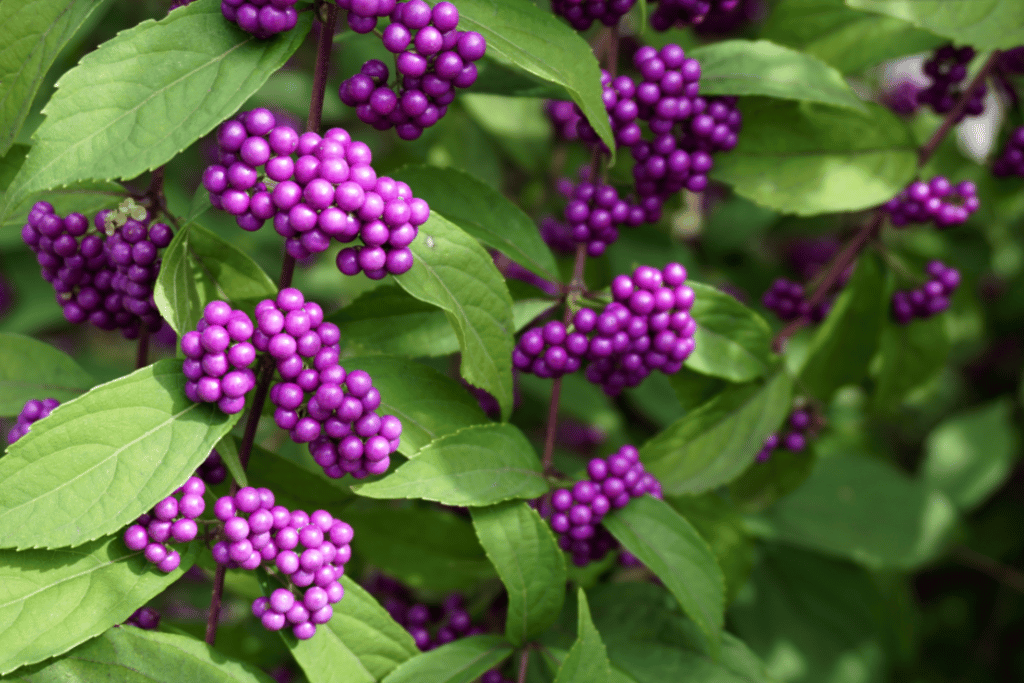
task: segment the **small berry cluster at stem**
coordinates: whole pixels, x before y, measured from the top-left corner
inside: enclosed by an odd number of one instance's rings
[[[658,4],[650,16],[650,25],[657,31],[665,31],[675,27],[680,27],[700,25],[711,11],[726,12],[733,10],[739,4],[740,0],[658,0]]]
[[[974,49],[968,46],[957,49],[951,44],[938,48],[924,64],[923,71],[931,79],[931,83],[917,93],[917,102],[922,105],[929,105],[937,114],[945,114],[951,112],[962,95],[961,83],[967,77],[967,66],[975,55]],[[971,96],[964,111],[957,120],[962,119],[965,115],[978,116],[984,111],[984,98],[987,90],[982,84]]]
[[[61,403],[53,398],[40,399],[32,399],[26,402],[16,418],[16,422],[7,435],[7,444],[12,445],[29,432],[31,425],[35,422],[48,416]]]
[[[649,219],[644,207],[632,204],[619,197],[618,191],[610,184],[589,181],[589,169],[585,168],[580,171],[581,181],[574,185],[566,179],[559,184],[564,191],[571,188],[563,215],[573,253],[577,244],[586,245],[588,255],[596,258],[618,239],[618,226],[636,227]],[[660,215],[660,206],[656,206],[656,215]]]
[[[936,176],[927,182],[915,181],[883,206],[894,226],[901,227],[911,223],[932,222],[939,230],[963,224],[980,207],[975,184],[970,181],[963,181],[953,186],[944,176]]]
[[[222,0],[221,9],[223,16],[244,31],[260,39],[265,39],[277,34],[290,30],[296,26],[298,15],[295,8],[296,0]]]
[[[253,323],[244,311],[233,309],[227,302],[216,300],[207,304],[195,330],[185,333],[181,339],[181,350],[185,357],[183,372],[186,378],[185,395],[193,402],[216,403],[219,409],[226,414],[237,414],[245,408],[245,395],[255,387],[255,374],[251,368],[256,358],[256,349],[250,341],[254,333]]]
[[[187,543],[195,539],[198,532],[196,520],[205,509],[205,484],[202,479],[193,476],[166,498],[157,503],[149,513],[144,514],[125,530],[123,540],[128,549],[134,551],[144,551],[145,558],[163,572],[170,572],[178,568],[181,559],[178,551],[168,547],[167,543]]]
[[[628,13],[636,3],[636,0],[552,0],[551,8],[554,13],[564,18],[576,31],[586,31],[596,21],[610,27],[617,25],[620,19]]]
[[[1000,177],[1015,176],[1024,177],[1024,126],[1019,126],[1012,131],[1000,156],[995,159],[992,165],[993,174]]]
[[[202,464],[197,468],[195,475],[199,477],[209,486],[215,485],[225,482],[228,471],[219,453],[214,449]]]
[[[927,318],[948,309],[951,297],[961,281],[960,273],[954,268],[935,260],[927,264],[926,271],[930,278],[923,286],[908,291],[904,290],[896,291],[893,295],[891,305],[893,319],[900,325],[905,325],[917,318]]]
[[[160,615],[155,609],[147,606],[137,609],[124,623],[124,625],[132,625],[144,630],[155,630],[159,627]]]
[[[780,320],[788,321],[804,317],[815,323],[821,322],[828,314],[832,306],[833,300],[824,301],[812,307],[806,295],[804,286],[786,278],[777,278],[762,297],[762,304],[778,316]]]
[[[773,433],[767,438],[763,447],[756,457],[756,462],[765,462],[769,460],[776,449],[782,448],[791,452],[802,452],[806,447],[808,437],[814,426],[812,412],[804,407],[793,411],[788,417],[785,431]]]
[[[477,79],[476,63],[486,53],[486,40],[478,32],[457,30],[460,14],[452,2],[439,2],[433,8],[423,0],[409,0],[405,2],[377,2],[374,14],[363,18],[360,12],[372,3],[350,0],[337,4],[350,6],[349,25],[361,32],[368,32],[376,26],[378,16],[390,7],[390,24],[382,31],[383,46],[395,55],[395,82],[389,87],[390,71],[381,60],[368,60],[359,73],[344,81],[339,88],[339,97],[344,104],[354,107],[360,120],[380,130],[394,129],[401,139],[414,140],[443,117],[455,96],[455,88],[469,88]]]

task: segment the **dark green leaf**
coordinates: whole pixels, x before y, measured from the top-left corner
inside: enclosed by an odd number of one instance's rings
[[[0,650],[0,674],[58,655],[124,621],[137,609],[178,579],[194,562],[193,546],[180,550],[182,558],[180,568],[168,574],[159,571],[138,552],[128,551],[119,534],[94,541],[74,549],[0,551],[0,639],[5,644]]]
[[[437,648],[420,654],[400,665],[386,677],[382,683],[469,683],[478,679],[483,673],[497,665],[511,654],[512,648],[505,639],[494,635],[477,635],[460,639]]]
[[[734,382],[744,382],[766,375],[773,361],[773,354],[771,348],[771,330],[764,320],[733,297],[712,287],[700,283],[689,282],[695,293],[691,315],[698,324],[695,336],[696,348],[686,362],[687,367],[697,372],[727,379]]]
[[[960,44],[967,44],[983,50],[996,49],[1008,49],[1024,44],[1024,27],[1019,4],[1000,0],[916,0],[910,3],[903,0],[846,0],[847,4],[855,8],[887,15],[901,19]]]
[[[951,344],[947,330],[947,320],[943,315],[921,320],[916,320],[907,325],[888,324],[883,327],[879,349],[881,364],[875,377],[876,384],[872,400],[876,409],[888,412],[897,409],[909,391],[923,384],[937,374],[947,361]]]
[[[349,486],[342,480],[329,479],[305,452],[300,463],[277,453],[254,446],[247,474],[251,486],[272,488],[279,503],[293,509],[314,510],[324,506],[326,501],[336,504],[345,502],[352,498]]]
[[[228,434],[217,443],[216,449],[221,459],[231,475],[232,478],[240,487],[249,486],[245,470],[242,466],[240,459],[236,439],[233,435]]]
[[[35,133],[36,144],[7,194],[3,214],[7,215],[14,204],[29,193],[87,179],[132,178],[165,163],[236,111],[298,49],[311,25],[312,17],[303,12],[297,28],[272,40],[259,40],[224,19],[217,0],[199,0],[157,22],[149,20],[123,32],[86,55],[79,64],[61,77],[56,91],[44,110],[47,118]]]
[[[577,639],[562,662],[553,683],[608,683],[610,676],[610,666],[604,644],[592,620],[586,595],[581,587],[577,594],[578,619],[577,624]]]
[[[419,451],[413,459],[379,481],[352,486],[352,491],[361,496],[386,499],[409,498],[430,500],[453,506],[484,506],[516,498],[530,499],[539,497],[549,490],[535,449],[518,428],[509,424],[488,424],[470,427],[437,439]]]
[[[680,371],[668,377],[669,381],[684,412],[688,412],[709,401],[729,386],[726,381],[715,377],[698,373],[684,366]]]
[[[742,475],[729,484],[730,495],[740,509],[752,511],[763,510],[798,487],[806,480],[814,466],[815,458],[807,451],[794,453],[784,449],[777,449],[767,462],[759,463],[747,469]]]
[[[96,388],[56,408],[47,419],[40,421],[0,459],[0,546],[19,548],[74,546],[114,532],[141,515],[183,483],[238,420],[241,414],[227,416],[211,404],[194,404],[185,397],[181,361],[169,358]]]
[[[51,397],[64,402],[77,396],[94,385],[96,381],[68,355],[49,345],[26,336],[0,333],[0,415],[9,416],[18,415],[27,400]]]
[[[625,507],[610,513],[603,523],[622,545],[652,571],[678,600],[683,610],[698,626],[713,657],[717,658],[721,648],[721,636],[724,618],[724,578],[711,549],[691,524],[663,501],[645,495],[632,501]]]
[[[505,585],[509,601],[505,635],[513,644],[520,646],[546,630],[556,619],[562,608],[565,596],[566,574],[564,554],[558,546],[549,526],[532,507],[522,502],[512,502],[485,508],[475,508],[471,510],[474,527],[481,544]]]
[[[550,120],[544,110],[544,101],[537,98],[526,98],[477,93],[473,92],[462,96],[459,101],[469,117],[494,140],[495,144],[510,157],[513,162],[528,173],[540,175],[547,172],[551,157],[551,144],[553,135]]]
[[[739,104],[743,114],[743,131],[736,149],[716,157],[711,176],[732,186],[738,194],[780,212],[807,215],[859,210],[887,201],[912,180],[916,170],[916,143],[905,123],[880,106],[868,104],[868,114],[806,102],[790,102],[759,98],[746,98]]]

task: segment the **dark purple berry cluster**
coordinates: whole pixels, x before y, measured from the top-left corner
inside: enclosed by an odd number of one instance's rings
[[[210,486],[219,484],[225,481],[228,473],[227,469],[219,453],[214,449],[206,459],[197,469],[195,475],[202,479],[204,483]]]
[[[602,93],[602,100],[609,115],[609,121],[617,147],[632,147],[640,143],[642,136],[642,129],[637,121],[640,114],[640,108],[636,99],[636,84],[630,76],[621,75],[614,78],[606,71],[602,69],[601,73]],[[583,117],[578,105],[575,111],[580,118],[577,125],[579,138],[593,145],[600,144],[604,148],[596,132],[587,120]]]
[[[958,49],[950,44],[939,48],[935,52],[923,65],[923,71],[931,80],[931,84],[917,93],[917,102],[922,105],[929,105],[937,114],[946,114],[952,110],[962,95],[961,82],[967,77],[967,66],[975,55],[974,48],[967,46]],[[986,89],[983,84],[971,97],[959,119],[966,115],[977,116],[983,112]]]
[[[61,403],[52,397],[40,400],[33,399],[26,402],[17,417],[15,426],[7,434],[7,444],[11,445],[27,434],[31,426],[35,422],[48,416]]]
[[[565,100],[547,100],[544,106],[545,112],[553,125],[557,139],[571,142],[579,140],[578,125],[584,120],[574,102]]]
[[[589,169],[584,169],[581,173],[583,177],[579,183],[571,186],[572,190],[563,214],[565,223],[569,230],[573,245],[586,244],[588,256],[595,257],[602,255],[607,247],[618,239],[618,226],[623,225],[635,228],[649,219],[643,206],[633,205],[619,197],[618,191],[609,184],[590,182],[587,178]],[[660,205],[654,209],[660,213]]]
[[[156,610],[150,607],[141,607],[134,612],[124,623],[126,625],[132,625],[144,630],[155,630],[159,627],[160,615]]]
[[[520,337],[513,351],[513,363],[516,368],[544,378],[557,378],[579,370],[591,343],[586,334],[573,328],[579,326],[571,325],[569,329],[560,321],[549,321],[541,327],[531,328]]]
[[[736,8],[741,0],[658,0],[658,4],[650,16],[650,24],[656,31],[665,31],[674,27],[681,27],[698,25],[702,23],[710,12],[727,12]]]
[[[263,565],[284,579],[289,586],[274,590],[269,597],[257,598],[252,605],[252,612],[268,630],[277,631],[291,624],[293,634],[300,639],[312,638],[318,625],[328,622],[333,614],[333,605],[343,598],[344,590],[340,580],[351,554],[352,527],[322,509],[309,514],[301,510],[291,511],[275,502],[273,493],[265,488],[242,487],[234,496],[224,496],[214,503],[214,514],[223,524],[224,539],[214,544],[212,551],[215,562],[228,567],[253,570]]]
[[[221,11],[225,18],[235,23],[244,31],[262,39],[290,30],[296,26],[298,16],[295,8],[296,0],[221,0]]]
[[[138,324],[144,325],[155,332],[161,325],[162,319],[153,299],[153,293],[160,266],[159,250],[168,246],[173,236],[170,228],[164,223],[155,223],[147,227],[145,223],[129,218],[107,238],[104,246],[109,264],[114,270],[111,286],[116,296],[120,298],[121,307],[135,318]],[[113,212],[106,211],[98,213],[93,223],[102,230],[107,218]]]
[[[185,393],[189,400],[196,402],[217,403],[219,409],[226,414],[240,413],[244,408],[246,395],[255,385],[255,373],[250,369],[256,358],[256,349],[250,341],[254,333],[253,323],[244,311],[232,309],[226,302],[215,300],[206,305],[196,330],[187,332],[181,339],[181,350],[185,357],[183,372],[186,378]]]
[[[373,385],[370,375],[363,370],[348,372],[338,363],[340,334],[336,325],[323,322],[323,311],[315,302],[306,302],[301,292],[291,287],[280,291],[276,300],[263,300],[256,308],[257,330],[253,338],[256,348],[270,354],[282,379],[270,388],[270,398],[276,407],[274,418],[277,425],[289,433],[293,441],[307,444],[311,455],[330,477],[339,478],[347,474],[359,478],[388,471],[391,454],[398,448],[402,427],[400,420],[392,415],[379,415],[376,411],[381,402],[380,392]]]
[[[923,286],[907,291],[901,290],[894,293],[892,299],[892,312],[894,320],[899,324],[904,325],[916,318],[927,318],[947,309],[950,303],[950,297],[960,283],[960,273],[955,269],[936,260],[927,264],[926,271],[930,278]]]
[[[633,498],[648,494],[661,499],[661,486],[655,477],[645,470],[635,447],[626,445],[607,458],[593,458],[587,465],[588,478],[575,483],[571,489],[557,489],[551,496],[550,524],[558,539],[559,547],[571,553],[574,564],[581,567],[593,561],[600,560],[618,544],[600,523],[609,510],[622,508]]]
[[[359,34],[367,34],[377,28],[378,19],[389,16],[396,8],[397,0],[335,0],[337,6],[347,12],[347,22],[350,29]]]
[[[1011,133],[1000,156],[994,160],[992,167],[993,175],[1004,177],[1014,175],[1024,177],[1024,126],[1019,126]]]
[[[486,41],[478,32],[457,30],[460,15],[452,2],[439,2],[433,8],[423,0],[409,0],[395,4],[390,14],[391,23],[382,32],[383,47],[395,54],[396,81],[389,87],[390,69],[378,59],[365,62],[359,73],[344,81],[340,86],[339,95],[342,102],[355,108],[359,119],[379,130],[395,129],[399,137],[405,140],[414,140],[443,117],[455,96],[455,88],[469,88],[477,79],[477,69],[475,63],[486,52]],[[358,0],[351,0],[349,4],[355,6]]]
[[[827,315],[831,308],[832,301],[828,300],[821,302],[812,308],[805,295],[804,287],[798,283],[785,278],[778,278],[764,294],[762,298],[763,305],[774,313],[783,321],[789,321],[801,317],[805,317],[816,323],[821,322]]]
[[[201,478],[191,477],[169,496],[157,503],[149,513],[144,514],[125,530],[123,540],[128,549],[134,551],[144,551],[145,558],[163,572],[171,572],[180,566],[180,553],[168,547],[167,543],[188,543],[196,537],[198,530],[196,520],[205,509],[205,485]]]
[[[963,224],[980,207],[975,184],[970,181],[963,181],[953,186],[944,176],[937,176],[926,182],[917,180],[884,205],[894,226],[901,227],[909,223],[932,222],[941,229]]]
[[[551,8],[554,13],[565,18],[574,29],[581,31],[589,29],[593,22],[597,21],[609,27],[617,25],[622,16],[630,11],[635,4],[637,0],[552,0]]]
[[[881,95],[881,102],[896,113],[905,116],[913,115],[920,105],[918,98],[920,87],[911,80],[900,80],[883,91]]]
[[[363,272],[372,279],[380,279],[389,274],[401,274],[412,268],[413,256],[408,247],[416,237],[419,228],[429,217],[429,207],[423,199],[414,198],[408,184],[385,176],[378,177],[371,164],[373,155],[367,144],[353,140],[343,128],[331,128],[323,136],[310,132],[300,135],[289,126],[279,124],[271,111],[257,108],[223,124],[218,133],[219,163],[208,167],[202,179],[214,205],[236,216],[236,222],[244,229],[253,231],[272,218],[275,230],[286,239],[286,253],[299,260],[329,249],[332,238],[346,244],[359,238],[363,245],[341,249],[336,262],[340,271],[348,276]]]
[[[788,419],[788,429],[783,433],[773,433],[767,438],[763,447],[756,457],[756,462],[765,462],[770,459],[773,452],[780,447],[792,452],[800,452],[806,447],[808,434],[812,429],[813,425],[812,413],[806,409],[797,409],[792,412]]]

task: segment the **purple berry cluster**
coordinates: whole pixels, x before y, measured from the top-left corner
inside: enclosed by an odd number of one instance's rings
[[[191,477],[169,496],[157,503],[149,513],[144,514],[125,530],[123,540],[128,549],[134,551],[144,551],[145,558],[163,572],[170,572],[178,568],[181,554],[167,546],[168,542],[187,543],[195,539],[198,532],[197,519],[205,509],[205,485],[201,478]]]
[[[578,128],[580,122],[584,120],[574,102],[563,100],[547,100],[544,106],[545,112],[553,125],[556,137],[561,140],[572,142],[580,139]]]
[[[1000,156],[994,160],[992,167],[993,175],[1004,177],[1014,175],[1024,177],[1024,126],[1019,126],[1011,133]]]
[[[373,280],[408,271],[414,262],[409,246],[431,213],[425,200],[414,198],[408,184],[385,176],[378,177],[371,164],[373,155],[367,144],[353,140],[345,130],[333,127],[322,136],[311,131],[300,135],[290,126],[278,124],[272,111],[257,108],[223,124],[218,133],[219,163],[207,168],[202,179],[214,205],[236,216],[236,221],[243,229],[255,231],[272,218],[275,230],[286,239],[286,253],[300,260],[329,249],[332,238],[347,244],[359,238],[363,245],[343,248],[337,256],[336,265],[345,276],[363,272]]]
[[[599,182],[595,183],[586,179],[589,169],[584,169],[580,174],[585,177],[577,184],[573,185],[564,213],[564,224],[568,227],[574,251],[577,244],[586,244],[588,256],[595,257],[602,255],[608,246],[618,239],[618,226],[623,225],[636,227],[649,220],[644,206],[634,205],[619,197],[618,191],[611,185]],[[660,204],[652,209],[660,214]]]
[[[648,494],[661,499],[661,486],[655,477],[645,470],[635,447],[626,445],[607,458],[593,458],[587,465],[588,478],[575,483],[571,489],[557,489],[551,496],[550,524],[558,539],[559,547],[571,553],[574,564],[581,567],[601,559],[618,544],[600,522],[612,508],[621,509],[633,498]]]
[[[783,433],[773,433],[767,438],[763,447],[756,457],[756,462],[765,462],[769,460],[773,452],[780,447],[792,452],[800,452],[806,447],[808,434],[813,425],[812,413],[806,409],[797,409],[792,412],[788,419],[788,429]]]
[[[148,217],[144,222],[131,217],[108,238],[107,221],[110,212],[100,212],[94,219],[95,230],[91,231],[88,219],[82,213],[71,213],[62,219],[48,202],[36,202],[22,230],[22,238],[36,255],[43,278],[52,284],[66,319],[75,324],[88,322],[104,330],[120,329],[125,338],[135,339],[144,325],[156,330],[162,322],[151,296],[160,264],[158,253],[171,242],[172,230],[162,222],[148,225]]]
[[[828,300],[821,302],[812,308],[805,295],[804,287],[798,283],[784,278],[778,278],[764,294],[762,298],[763,305],[774,313],[783,321],[789,321],[801,317],[806,317],[813,322],[818,323],[824,320],[831,308],[832,301]]]
[[[641,111],[636,98],[636,85],[632,78],[622,75],[614,78],[606,71],[602,69],[601,73],[602,93],[602,100],[609,115],[609,121],[617,147],[633,147],[642,140],[642,130],[637,120]],[[576,128],[580,139],[593,145],[599,144],[604,148],[595,130],[582,115],[582,111],[577,106],[575,112],[580,118]]]
[[[264,300],[256,307],[257,329],[254,338],[255,347],[270,354],[282,379],[270,388],[270,398],[276,407],[274,418],[277,425],[289,433],[293,441],[307,444],[311,455],[329,477],[338,478],[350,473],[355,479],[388,471],[391,454],[398,448],[402,427],[398,417],[376,413],[382,399],[369,374],[361,370],[348,372],[338,363],[340,334],[336,325],[323,322],[323,311],[315,302],[306,302],[301,292],[291,287],[280,291],[276,300]]]
[[[665,31],[676,26],[691,26],[701,24],[710,12],[727,12],[736,8],[741,0],[658,0],[658,4],[650,16],[650,24],[656,31]]]
[[[347,22],[350,29],[359,34],[367,34],[377,28],[378,19],[390,15],[396,8],[397,0],[335,0],[337,6],[347,12]]]
[[[391,22],[382,32],[383,47],[395,54],[396,80],[392,87],[387,86],[391,71],[381,60],[371,60],[365,63],[359,73],[344,81],[340,86],[339,95],[342,102],[355,108],[359,119],[381,131],[395,128],[399,137],[405,140],[414,140],[443,117],[455,96],[455,88],[469,88],[477,79],[477,66],[473,63],[482,58],[486,50],[486,41],[478,32],[457,30],[460,15],[452,2],[439,2],[433,8],[423,0],[409,0],[405,2],[376,4],[393,5],[390,17]],[[372,21],[376,25],[376,16],[366,19],[367,25]],[[369,4],[350,0],[349,5]],[[348,18],[352,23],[352,9]]]
[[[946,114],[952,110],[962,95],[961,82],[967,77],[967,65],[975,56],[974,48],[967,46],[958,49],[950,44],[937,49],[930,59],[923,64],[923,71],[931,80],[931,84],[917,93],[917,102],[922,105],[929,105],[937,114]],[[977,116],[983,112],[986,89],[983,85],[972,95],[959,119],[966,115]]]
[[[227,469],[220,455],[216,450],[212,450],[210,454],[202,464],[197,469],[195,475],[201,478],[205,484],[210,486],[219,484],[225,481],[228,473]]]
[[[296,0],[222,0],[221,9],[223,16],[228,20],[235,23],[244,31],[262,39],[290,30],[296,26],[298,16],[295,8]]]
[[[134,612],[124,623],[126,625],[132,625],[144,630],[155,630],[159,627],[160,615],[155,609],[149,607],[141,607]]]
[[[911,80],[900,80],[881,92],[881,102],[896,113],[905,116],[909,116],[915,113],[920,105],[918,98],[921,88]]]
[[[635,4],[637,0],[553,0],[551,9],[556,14],[566,19],[573,28],[579,31],[588,30],[595,20],[609,27],[617,25],[622,16],[630,11]]]
[[[933,222],[940,230],[962,224],[980,207],[975,184],[970,181],[963,181],[953,186],[944,176],[937,176],[926,182],[917,180],[884,205],[894,226],[901,227],[910,223]]]
[[[181,336],[181,350],[185,357],[183,372],[186,378],[185,393],[189,400],[196,402],[216,403],[221,411],[227,414],[240,413],[244,408],[246,395],[255,385],[255,373],[250,369],[256,358],[256,349],[250,341],[254,334],[253,322],[244,311],[232,309],[227,302],[216,300],[207,304],[196,329]]]
[[[553,321],[546,322],[542,327],[531,328],[520,337],[513,351],[513,363],[516,368],[544,378],[557,378],[579,370],[591,343],[586,335],[578,330],[578,325],[570,325],[571,332],[561,321]]]
[[[61,403],[52,397],[40,400],[33,399],[26,402],[16,419],[16,424],[9,432],[7,436],[7,444],[11,445],[27,434],[31,426],[35,422],[48,416]]]
[[[274,590],[269,597],[257,598],[252,605],[252,612],[268,630],[277,631],[291,624],[293,634],[300,639],[312,638],[318,625],[328,622],[333,614],[333,605],[342,599],[344,591],[340,578],[351,555],[352,527],[324,510],[317,510],[310,515],[301,510],[291,511],[275,502],[274,494],[267,488],[242,487],[236,494],[218,499],[214,505],[214,514],[223,524],[223,538],[212,546],[214,560],[225,567],[252,570],[264,565],[287,581],[287,587]]]
[[[959,285],[961,277],[956,269],[935,260],[927,264],[926,271],[930,278],[923,286],[907,291],[896,291],[892,298],[892,312],[894,320],[901,325],[906,325],[915,318],[927,318],[947,309],[950,303],[950,297]]]

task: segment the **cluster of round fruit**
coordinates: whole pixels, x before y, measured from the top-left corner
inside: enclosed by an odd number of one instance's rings
[[[675,26],[692,26],[701,24],[710,11],[723,12],[728,12],[732,10],[739,4],[740,0],[658,0],[658,4],[650,16],[650,24],[656,31],[665,31]]]
[[[1024,177],[1024,125],[1014,129],[1010,135],[1002,152],[999,157],[995,159],[992,165],[992,171],[994,175],[1002,177],[1014,175]]]
[[[16,418],[16,423],[7,434],[7,444],[11,445],[27,434],[32,424],[37,421],[48,416],[61,403],[52,397],[40,400],[34,398],[26,402]]]
[[[376,413],[381,403],[381,394],[373,385],[371,376],[363,370],[348,372],[338,363],[340,334],[336,325],[323,321],[323,310],[314,302],[306,302],[301,292],[294,288],[284,288],[274,300],[263,300],[256,307],[257,328],[254,338],[255,347],[271,356],[282,379],[270,388],[270,398],[276,407],[274,418],[279,427],[288,431],[293,441],[307,444],[311,455],[330,477],[338,479],[348,473],[357,478],[385,472],[390,464],[390,455],[398,448],[402,427],[398,417]]]
[[[593,458],[587,465],[588,478],[575,483],[571,489],[558,489],[551,494],[550,526],[558,537],[559,547],[572,554],[573,563],[580,567],[601,559],[617,544],[600,522],[610,510],[623,508],[633,498],[648,494],[661,499],[661,485],[654,476],[645,471],[635,447],[626,445],[606,458]]]
[[[580,139],[578,128],[581,122],[585,120],[581,115],[577,106],[572,101],[562,100],[545,100],[544,109],[554,128],[556,137],[561,140],[572,142]]]
[[[930,278],[923,286],[908,291],[902,290],[894,292],[891,305],[894,320],[899,324],[904,325],[916,318],[927,318],[947,309],[950,303],[950,297],[959,285],[961,277],[956,269],[935,260],[927,264],[926,271]]]
[[[932,82],[917,93],[916,101],[920,104],[930,106],[936,113],[945,114],[951,111],[962,96],[960,85],[967,75],[967,65],[975,56],[974,48],[967,46],[958,49],[951,44],[939,47],[923,66],[923,70]],[[958,121],[966,115],[977,116],[983,112],[986,89],[983,84],[972,95]]]
[[[141,607],[134,612],[124,623],[126,625],[132,625],[145,630],[155,630],[159,627],[160,615],[155,609],[149,607]]]
[[[380,130],[394,128],[401,139],[410,140],[418,138],[424,129],[433,125],[446,114],[448,105],[455,99],[455,88],[469,88],[477,79],[477,69],[475,63],[486,53],[486,40],[478,32],[457,30],[459,13],[454,3],[443,1],[432,7],[424,0],[408,0],[396,3],[377,3],[379,13],[381,5],[394,5],[389,14],[391,22],[382,33],[383,46],[395,55],[396,80],[392,87],[388,86],[390,71],[382,61],[374,60],[366,61],[359,73],[341,83],[339,95],[342,102],[355,108],[360,120]],[[377,20],[376,15],[365,19],[366,25]],[[369,4],[351,0],[350,5]],[[350,23],[354,9],[349,14]]]
[[[589,169],[582,169],[580,182],[574,185],[566,178],[559,184],[571,188],[563,215],[573,245],[586,244],[588,256],[595,257],[602,255],[607,247],[618,239],[618,226],[638,227],[648,219],[644,206],[632,204],[619,197],[618,191],[612,185],[589,181]],[[660,205],[653,208],[660,212]]]
[[[880,98],[882,103],[896,113],[905,116],[913,115],[919,106],[918,95],[921,89],[917,84],[912,81],[903,79],[892,84],[881,93]]]
[[[797,318],[804,317],[815,323],[821,322],[827,315],[831,308],[834,298],[824,301],[812,307],[806,298],[804,287],[798,283],[785,278],[777,278],[762,297],[762,304],[774,313],[783,321],[789,321]]]
[[[294,635],[301,640],[315,635],[316,625],[326,623],[333,614],[333,605],[342,599],[344,591],[340,578],[351,555],[352,527],[324,510],[317,510],[310,515],[301,510],[291,511],[275,502],[274,494],[267,488],[242,487],[234,495],[221,497],[214,503],[214,514],[223,524],[223,538],[212,546],[213,559],[219,564],[232,568],[255,569],[263,565],[272,573],[279,573],[289,585],[273,591],[270,597],[257,598],[252,605],[252,612],[268,630],[278,631],[290,624]],[[296,598],[293,588],[301,593],[301,598]]]
[[[214,449],[202,464],[197,468],[195,475],[201,478],[206,484],[210,486],[219,484],[225,481],[228,471],[219,453]]]
[[[169,496],[158,502],[150,512],[142,515],[124,531],[123,541],[128,549],[134,551],[144,551],[145,558],[163,572],[171,572],[180,566],[180,554],[167,546],[168,542],[187,543],[193,540],[199,531],[196,520],[205,509],[205,484],[202,479],[192,476]]]
[[[581,31],[589,29],[593,22],[597,21],[609,27],[617,25],[622,16],[630,11],[635,4],[637,0],[552,0],[551,8],[554,13],[565,18],[574,29]]]
[[[250,369],[256,358],[256,349],[250,341],[254,333],[253,323],[244,311],[232,309],[227,302],[216,300],[207,304],[195,330],[185,333],[181,339],[181,350],[184,356],[183,373],[187,380],[184,388],[187,398],[194,402],[216,403],[221,411],[227,414],[236,414],[244,409],[246,395],[255,385],[255,373]]]
[[[350,29],[359,34],[367,34],[377,28],[378,19],[389,15],[395,10],[398,0],[335,0],[337,6],[347,12],[347,22]]]
[[[793,411],[789,416],[787,422],[788,429],[783,433],[773,433],[767,438],[763,447],[756,457],[756,462],[765,462],[769,460],[776,449],[780,447],[792,452],[800,452],[806,447],[808,434],[811,430],[813,421],[811,412],[807,409],[802,408]]]
[[[219,163],[207,168],[202,179],[214,206],[236,216],[236,221],[243,229],[254,231],[272,218],[275,230],[286,239],[286,252],[298,260],[328,249],[332,238],[346,244],[359,238],[363,245],[341,249],[336,262],[341,273],[352,276],[362,271],[372,279],[407,272],[414,264],[409,246],[430,214],[426,201],[413,197],[409,185],[385,176],[378,177],[371,165],[373,153],[365,143],[354,141],[344,129],[332,128],[322,136],[311,131],[300,135],[288,125],[278,125],[274,114],[262,108],[243,113],[221,125],[218,135]]]
[[[221,0],[221,9],[223,16],[228,20],[235,23],[244,31],[262,40],[296,27],[298,15],[295,8],[296,0]]]
[[[944,176],[935,176],[928,182],[916,181],[910,185],[885,204],[883,208],[888,212],[893,225],[901,227],[910,223],[932,221],[940,230],[962,224],[980,207],[975,184],[970,181],[963,181],[953,186]]]
[[[76,324],[88,321],[103,330],[120,329],[125,338],[136,339],[143,325],[155,330],[160,326],[161,319],[152,298],[153,290],[160,263],[157,253],[171,242],[172,230],[162,222],[149,225],[149,214],[140,207],[135,207],[140,212],[118,224],[107,220],[118,214],[102,210],[94,219],[95,231],[91,231],[88,219],[82,213],[71,213],[63,218],[56,214],[52,205],[46,202],[38,202],[32,207],[22,231],[22,239],[36,255],[43,278],[52,284],[66,319]]]

